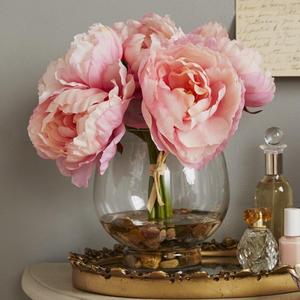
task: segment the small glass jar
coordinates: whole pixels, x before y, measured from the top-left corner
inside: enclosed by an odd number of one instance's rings
[[[245,269],[250,269],[254,273],[259,273],[263,271],[270,271],[276,266],[278,259],[278,246],[276,241],[271,231],[266,227],[265,223],[271,219],[271,210],[267,208],[257,208],[253,209],[248,209],[245,211],[244,218],[245,221],[249,226],[244,233],[238,245],[237,257],[244,270]]]

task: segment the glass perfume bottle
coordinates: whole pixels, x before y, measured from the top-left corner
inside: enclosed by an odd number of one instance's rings
[[[281,129],[276,127],[271,127],[265,131],[265,144],[259,146],[265,152],[265,174],[264,176],[257,185],[254,199],[256,207],[269,207],[272,211],[272,219],[267,223],[267,227],[271,230],[276,240],[277,240],[283,235],[284,227],[284,208],[293,207],[293,195],[291,186],[282,174],[283,167],[282,166],[283,152],[287,145],[281,143],[283,137],[283,133]]]
[[[265,223],[270,220],[272,216],[270,208],[253,208],[251,209],[247,209],[244,214],[244,220],[249,226],[244,233],[238,245],[237,253],[237,257],[244,270],[245,269],[250,269],[254,273],[259,273],[262,271],[270,271],[276,266],[278,259],[278,245],[271,231],[266,227]]]

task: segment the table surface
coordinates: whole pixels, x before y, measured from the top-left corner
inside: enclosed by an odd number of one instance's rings
[[[71,280],[72,272],[71,266],[67,263],[42,263],[40,264],[35,264],[28,267],[24,270],[22,278],[22,287],[25,293],[33,300],[72,300],[76,299],[85,300],[109,300],[132,299],[134,298],[122,298],[93,294],[77,290],[78,289],[73,288]],[[300,299],[300,292],[295,293],[259,297],[237,298],[231,299],[232,300],[244,299],[251,300],[259,299],[270,300],[295,300]]]

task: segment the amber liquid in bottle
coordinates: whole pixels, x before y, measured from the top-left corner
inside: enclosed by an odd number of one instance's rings
[[[258,184],[256,188],[255,199],[255,207],[268,207],[272,209],[272,219],[268,222],[266,224],[273,234],[276,240],[277,240],[284,235],[284,208],[293,207],[293,193],[290,185],[282,174],[276,174],[274,175],[265,175],[262,179]]]

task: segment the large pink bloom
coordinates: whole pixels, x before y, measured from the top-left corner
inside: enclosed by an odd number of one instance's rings
[[[46,72],[39,81],[39,98],[41,102],[47,99],[51,96],[59,93],[65,89],[73,87],[82,88],[87,88],[91,87],[103,89],[107,89],[107,84],[111,85],[110,80],[103,80],[103,78],[112,77],[111,68],[117,69],[123,53],[121,40],[113,30],[101,24],[93,24],[87,33],[80,34],[76,35],[70,47],[65,56],[49,64]]]
[[[44,158],[56,160],[58,166],[63,175],[72,176],[72,182],[79,187],[86,187],[94,166],[97,165],[101,174],[107,169],[108,163],[114,156],[116,152],[116,146],[126,131],[122,120],[134,92],[135,86],[133,76],[128,74],[125,66],[121,63],[122,51],[121,42],[113,30],[101,25],[94,25],[87,34],[83,34],[76,37],[65,57],[50,64],[46,72],[40,81],[39,88],[40,103],[34,111],[29,123],[28,130],[30,138],[39,155]]]
[[[139,21],[129,20],[125,23],[120,22],[113,25],[113,27],[119,35],[123,41],[124,55],[125,60],[128,65],[131,72],[137,75],[140,64],[145,55],[148,55],[148,49],[151,47],[153,38],[155,39],[164,46],[184,36],[183,31],[179,28],[177,28],[174,22],[167,16],[163,17],[153,13],[144,16]]]
[[[136,89],[134,97],[130,104],[130,106],[125,116],[125,122],[127,126],[138,128],[145,128],[147,127],[141,113],[141,96],[137,73],[142,60],[149,55],[149,48],[153,46],[153,42],[155,42],[157,46],[166,46],[178,39],[184,36],[183,31],[175,26],[175,23],[167,16],[163,17],[153,13],[151,14],[147,14],[138,21],[133,20],[129,20],[125,23],[121,22],[115,23],[113,27],[123,42],[124,56],[123,58],[128,66],[129,72],[134,75],[136,82]]]
[[[154,141],[159,149],[174,154],[184,165],[199,169],[224,149],[228,139],[236,131],[244,104],[243,86],[234,69],[224,56],[205,47],[201,47],[188,43],[154,51],[140,68],[139,77],[143,95],[142,111]]]
[[[265,105],[271,102],[273,99],[275,91],[275,87],[274,80],[269,72],[264,70],[262,66],[262,59],[260,55],[256,50],[244,47],[241,42],[234,40],[230,40],[226,34],[226,30],[220,25],[216,23],[208,23],[208,24],[198,28],[184,38],[185,41],[189,40],[195,44],[208,47],[212,49],[220,52],[228,58],[243,82],[245,87],[245,105],[251,107],[257,107]]]
[[[119,88],[116,86],[108,93],[96,88],[84,89],[69,89],[64,91],[53,99],[51,98],[39,104],[32,115],[28,128],[29,135],[34,146],[37,150],[40,156],[47,159],[55,159],[60,170],[65,176],[72,176],[72,182],[79,187],[86,187],[94,165],[98,165],[100,174],[103,174],[108,166],[108,162],[113,158],[116,152],[116,146],[126,131],[123,122],[123,116],[129,104],[129,98],[123,100],[119,94]],[[133,91],[132,82],[127,83],[126,89]]]

